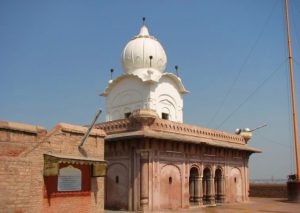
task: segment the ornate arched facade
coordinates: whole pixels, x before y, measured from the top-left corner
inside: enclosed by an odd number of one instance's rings
[[[116,191],[110,184],[112,182],[116,185],[116,176],[129,181],[127,191],[114,196],[122,199],[128,205],[122,205],[122,209],[127,209],[133,211],[159,211],[163,209],[176,209],[236,202],[243,202],[248,200],[248,186],[249,180],[247,167],[250,154],[258,151],[246,145],[242,137],[235,135],[229,135],[219,132],[213,132],[194,126],[176,123],[156,118],[144,111],[134,113],[134,117],[98,125],[97,127],[106,131],[108,135],[105,141],[105,158],[108,162],[107,182],[106,186]],[[121,205],[110,196],[106,196],[107,206],[117,210]],[[208,135],[211,140],[227,138],[218,144],[207,142]],[[226,144],[231,141],[230,149]]]
[[[122,53],[122,63],[125,73],[114,79],[110,80],[108,86],[102,94],[106,99],[106,122],[95,127],[104,130],[107,134],[105,141],[105,158],[108,162],[109,168],[107,174],[106,191],[112,190],[112,194],[106,193],[106,206],[115,209],[125,209],[133,211],[160,211],[167,209],[187,208],[226,202],[239,202],[248,200],[248,161],[250,154],[259,151],[246,145],[248,139],[242,136],[211,129],[204,128],[183,123],[183,96],[188,93],[178,75],[165,72],[167,58],[163,48],[156,38],[150,35],[147,27],[143,25],[138,35],[128,42]],[[120,186],[121,180],[126,189]]]

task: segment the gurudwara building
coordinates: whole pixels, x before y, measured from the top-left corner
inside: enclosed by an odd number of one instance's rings
[[[122,62],[124,74],[114,79],[110,80],[108,86],[102,94],[106,100],[106,122],[96,125],[97,128],[105,131],[107,135],[105,139],[105,159],[108,164],[105,185],[105,207],[111,209],[122,209],[145,212],[158,211],[165,209],[178,209],[232,202],[242,202],[248,200],[249,183],[248,162],[250,154],[261,151],[250,147],[247,143],[251,136],[251,132],[242,131],[238,134],[233,134],[212,129],[209,129],[183,123],[183,96],[188,93],[179,76],[166,72],[167,56],[162,46],[156,38],[150,35],[147,27],[143,24],[139,34],[129,41],[122,53]]]
[[[183,123],[183,96],[188,93],[181,80],[177,75],[165,72],[167,58],[163,47],[148,31],[147,27],[143,24],[139,34],[129,41],[122,53],[122,63],[125,73],[109,82],[108,86],[102,94],[106,99],[106,122],[96,125],[94,129],[65,123],[57,124],[49,133],[44,127],[0,120],[0,209],[4,212],[83,212],[104,212],[104,206],[109,209],[120,209],[143,212],[162,212],[166,209],[176,209],[207,206],[225,203],[247,201],[249,188],[248,160],[250,155],[260,151],[246,145],[251,136],[251,131],[241,131],[235,134],[204,128]]]

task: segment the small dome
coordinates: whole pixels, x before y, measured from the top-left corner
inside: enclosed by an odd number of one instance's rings
[[[144,24],[139,31],[141,32],[130,41],[128,43],[125,47],[122,53],[122,62],[123,68],[126,73],[131,73],[140,72],[145,69],[151,68],[162,72],[165,70],[167,63],[167,57],[165,52],[161,44],[154,37],[149,35],[148,29]],[[152,56],[151,63],[150,62],[150,56]]]

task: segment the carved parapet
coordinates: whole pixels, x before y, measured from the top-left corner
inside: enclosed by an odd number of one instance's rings
[[[120,133],[121,132],[132,131],[138,128],[136,126],[132,124],[129,119],[121,119],[119,120],[111,121],[100,124],[96,124],[96,129],[101,129],[105,131],[108,134]]]
[[[111,121],[105,122],[106,123],[96,124],[95,128],[104,130],[107,135],[132,131],[137,131],[146,128],[155,131],[177,134],[181,136],[189,136],[204,139],[216,141],[227,142],[237,144],[245,145],[247,136],[246,138],[241,134],[234,134],[216,130],[176,122],[159,118],[156,112],[152,110],[142,109],[138,109],[140,110],[133,111],[129,118]]]
[[[252,132],[248,131],[243,131],[240,133],[240,137],[241,136],[245,139],[246,143],[252,138]]]
[[[229,133],[212,129],[205,128],[191,125],[180,123],[162,119],[155,119],[151,127],[152,130],[160,131],[164,132],[173,133],[190,136],[198,137],[216,140],[224,141],[232,143],[241,144],[245,144],[245,139],[240,135],[236,135]]]

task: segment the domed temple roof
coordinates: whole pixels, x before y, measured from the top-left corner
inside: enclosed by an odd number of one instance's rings
[[[159,78],[154,80],[155,79],[148,78],[148,79],[140,77],[142,76],[131,74],[124,74],[120,76],[115,79],[110,81],[107,88],[99,95],[104,96],[108,96],[111,90],[120,82],[125,79],[132,78],[141,80],[143,82],[154,82],[158,83],[161,78],[164,77],[173,80],[176,85],[177,85],[178,89],[178,91],[182,94],[186,94],[190,92],[184,87],[184,86],[180,78],[179,78],[175,75],[171,73],[163,73]]]
[[[136,74],[140,74],[145,72],[150,69],[155,72],[163,73],[165,69],[167,64],[167,57],[165,52],[162,46],[157,39],[150,35],[147,26],[143,25],[140,30],[140,33],[127,43],[122,53],[122,62],[123,68],[125,73],[132,74],[130,73]]]

